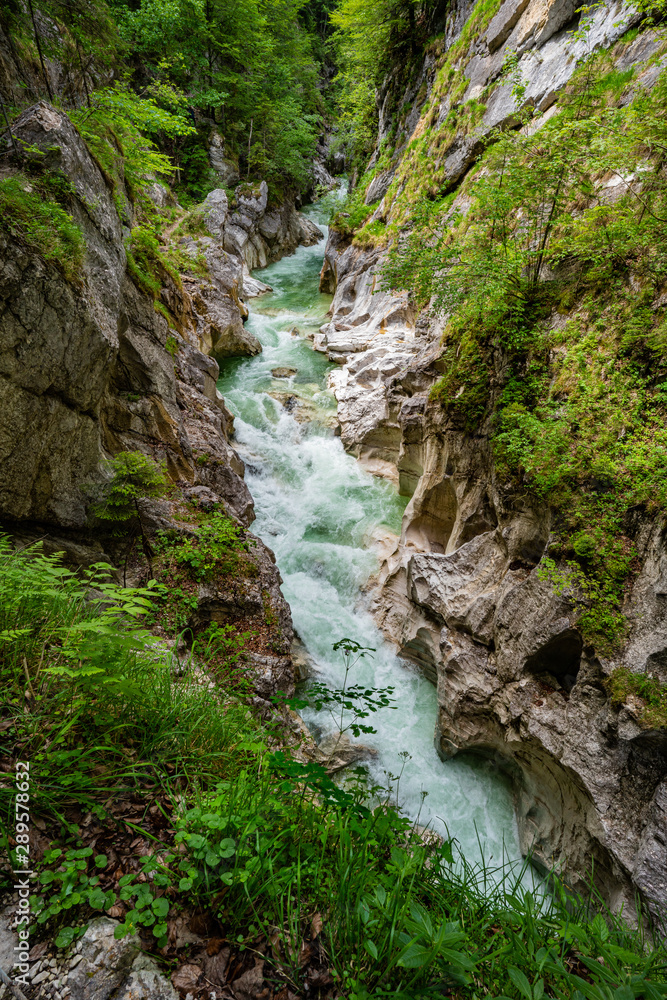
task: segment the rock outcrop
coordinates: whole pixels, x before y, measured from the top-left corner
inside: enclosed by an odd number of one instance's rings
[[[640,670],[665,655],[667,632],[658,566],[665,557],[665,525],[647,523],[641,548],[643,566],[627,602],[633,629],[622,658],[605,660],[584,646],[577,624],[577,595],[554,588],[540,564],[549,547],[550,510],[512,494],[496,479],[488,442],[450,427],[439,409],[426,406],[426,392],[415,392],[414,369],[406,374],[389,379],[389,416],[401,434],[397,465],[405,491],[411,492],[399,543],[382,567],[373,601],[377,620],[403,656],[437,685],[439,707],[435,746],[444,757],[468,751],[489,757],[513,777],[521,848],[546,870],[557,867],[576,889],[585,889],[593,860],[597,883],[613,907],[631,912],[637,888],[645,899],[662,904],[667,897],[667,848],[663,841],[664,803],[667,792],[667,735],[640,726],[639,707],[631,698],[620,708],[613,705],[604,681],[618,663]]]
[[[233,203],[229,204],[226,193],[223,189],[217,189],[208,195],[203,205],[204,222],[212,236],[218,239],[227,252],[245,263],[248,269],[260,268],[292,252],[300,245],[312,245],[320,240],[323,234],[313,222],[300,214],[290,201],[277,208],[268,208],[268,185],[263,181],[257,184],[242,183],[236,188]]]
[[[216,389],[218,365],[200,350],[208,346],[193,323],[184,322],[175,360],[166,348],[170,325],[154,307],[154,301],[135,286],[127,272],[121,220],[106,180],[67,116],[42,102],[23,114],[14,128],[19,139],[50,152],[75,191],[69,210],[86,238],[86,258],[77,288],[17,239],[1,234],[0,328],[0,392],[4,414],[0,452],[0,515],[9,522],[33,521],[56,528],[81,529],[86,525],[84,485],[98,476],[101,456],[123,450],[141,450],[165,461],[171,479],[192,487],[201,481],[218,489],[236,515],[247,524],[252,502],[242,478],[243,466],[228,442],[232,419]],[[186,320],[195,313],[188,291],[173,286],[167,291],[176,313]],[[218,460],[203,472],[196,460],[198,450],[203,447]]]
[[[440,322],[417,314],[406,297],[382,290],[383,249],[355,243],[332,229],[321,275],[321,290],[334,293],[330,320],[315,337],[315,347],[341,366],[331,374],[343,444],[372,470],[398,481],[402,495],[409,496],[401,536],[381,566],[373,596],[376,619],[402,655],[437,686],[439,706],[435,743],[443,757],[467,751],[489,757],[513,777],[521,847],[546,869],[557,867],[575,888],[585,888],[593,864],[597,883],[612,907],[632,912],[635,892],[657,907],[667,903],[667,843],[664,836],[667,795],[667,735],[642,726],[632,695],[620,707],[611,701],[605,681],[616,666],[667,676],[667,616],[665,610],[666,525],[648,518],[633,527],[641,568],[625,601],[630,634],[622,655],[607,660],[585,647],[577,625],[577,595],[552,584],[544,566],[552,527],[550,511],[497,478],[487,433],[468,434],[428,400],[429,390],[441,374]],[[458,134],[440,154],[439,194],[457,185],[478,156],[484,136],[494,127],[515,125],[518,111],[511,84],[500,75],[509,51],[515,51],[526,88],[522,101],[548,113],[587,47],[609,48],[610,65],[623,72],[632,66],[637,85],[651,86],[660,71],[661,40],[649,31],[623,36],[636,21],[635,11],[616,2],[592,10],[586,36],[569,33],[577,21],[573,4],[518,2],[507,0],[458,64],[468,81],[461,102],[485,95],[479,128]],[[430,126],[420,118],[424,98],[436,84],[437,68],[431,54],[404,94],[380,95],[380,147],[397,122],[392,108],[413,106],[398,125],[400,154],[389,170],[377,171],[366,191],[366,204],[380,202],[369,221],[390,222],[396,201],[408,179],[409,140]],[[455,42],[473,5],[463,4],[453,10],[445,32],[445,47]],[[449,95],[443,94],[437,123],[449,112]]]
[[[205,511],[218,507],[245,528],[254,520],[253,502],[244,480],[244,465],[231,444],[234,421],[216,387],[220,367],[211,354],[252,353],[261,348],[242,327],[244,260],[223,250],[219,235],[187,242],[185,249],[205,257],[208,277],[185,276],[179,282],[166,273],[156,300],[134,283],[127,269],[125,242],[132,207],[119,191],[114,192],[66,114],[42,102],[22,114],[14,128],[16,136],[33,149],[49,150],[50,164],[72,187],[69,209],[85,238],[85,259],[76,283],[68,282],[61,271],[4,229],[0,235],[0,399],[4,415],[0,435],[0,518],[4,528],[26,542],[41,538],[47,551],[65,550],[72,562],[86,564],[106,557],[86,515],[91,491],[105,476],[101,460],[123,451],[139,451],[163,463],[175,490],[175,499],[156,502],[147,516],[150,528],[183,531],[180,503]],[[272,554],[260,540],[247,535],[254,566],[243,586],[220,578],[201,588],[190,624],[195,630],[211,621],[249,620],[266,630],[267,615],[275,625],[270,652],[249,653],[248,668],[259,700],[291,687],[292,677],[289,648],[293,636],[289,609],[280,592],[280,577]],[[123,218],[116,207],[125,204]]]

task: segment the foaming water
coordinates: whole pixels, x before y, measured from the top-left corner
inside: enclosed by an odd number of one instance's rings
[[[378,565],[367,543],[372,531],[381,526],[398,533],[405,502],[390,483],[372,477],[345,451],[329,425],[336,403],[324,386],[330,365],[322,354],[313,351],[306,337],[321,325],[332,298],[318,292],[318,279],[326,239],[260,271],[259,276],[275,291],[252,301],[248,325],[263,344],[263,354],[226,363],[218,385],[236,419],[236,446],[246,462],[246,479],[255,502],[257,518],[252,528],[275,552],[295,627],[325,681],[336,688],[343,683],[344,664],[331,645],[344,636],[376,650],[374,657],[359,661],[349,682],[376,688],[394,687],[395,708],[381,709],[368,720],[378,731],[362,740],[377,752],[368,765],[373,781],[386,787],[388,774],[402,774],[398,790],[399,803],[406,814],[442,834],[455,837],[468,861],[496,864],[521,859],[509,782],[487,762],[472,760],[441,761],[433,748],[437,703],[435,688],[397,657],[376,628],[360,589]],[[284,406],[286,392],[306,402],[313,419],[299,424]],[[319,735],[335,728],[327,712],[306,711],[303,718]],[[335,194],[310,207],[308,213],[323,229]],[[270,370],[279,367],[296,368],[296,376],[275,380]]]

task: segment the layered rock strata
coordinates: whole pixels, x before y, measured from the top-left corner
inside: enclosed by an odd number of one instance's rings
[[[439,707],[435,741],[443,758],[466,751],[484,755],[513,777],[521,847],[546,869],[557,867],[576,889],[585,889],[593,864],[596,881],[611,906],[631,912],[636,891],[658,908],[667,903],[667,735],[640,725],[640,707],[630,695],[620,708],[612,704],[604,681],[617,665],[667,678],[666,540],[663,522],[639,520],[632,528],[642,565],[624,607],[631,630],[623,654],[607,661],[585,647],[577,625],[577,596],[554,588],[543,568],[551,531],[550,512],[497,479],[486,432],[469,436],[428,400],[428,392],[440,374],[440,323],[415,314],[407,298],[382,290],[383,251],[352,243],[332,230],[321,277],[322,290],[334,293],[330,320],[315,337],[315,347],[341,366],[331,374],[343,444],[375,473],[394,479],[410,499],[394,550],[384,556],[372,599],[378,622],[401,654],[437,686]],[[493,127],[513,125],[518,111],[511,85],[499,75],[509,50],[515,51],[526,88],[522,101],[548,112],[587,50],[609,47],[612,65],[622,71],[634,66],[637,85],[650,87],[662,69],[661,39],[649,31],[623,37],[636,18],[633,10],[614,3],[593,10],[586,35],[573,35],[575,7],[561,2],[517,3],[506,1],[461,62],[468,83],[463,102],[485,91],[485,110],[477,132],[457,136],[442,154],[445,188],[456,186],[479,153],[483,138]],[[413,129],[419,130],[419,102],[435,83],[435,67],[429,55],[418,78],[391,106],[415,105],[399,140],[406,149]],[[390,170],[376,174],[366,192],[367,205],[381,199],[370,221],[387,221],[397,192],[386,193],[401,163],[400,155]],[[463,5],[454,11],[447,30],[447,45],[456,39],[472,5]],[[380,141],[393,126],[389,101],[380,96]],[[440,113],[449,112],[449,97],[444,97]],[[466,210],[461,194],[452,207]]]

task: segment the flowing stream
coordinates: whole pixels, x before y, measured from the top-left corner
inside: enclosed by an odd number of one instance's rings
[[[253,358],[234,359],[224,364],[218,385],[235,417],[236,446],[246,463],[246,480],[254,499],[257,518],[251,529],[274,550],[296,629],[324,681],[336,688],[343,683],[344,664],[331,645],[344,636],[376,650],[375,655],[358,663],[349,682],[380,688],[394,686],[395,708],[381,709],[368,720],[378,731],[361,739],[378,752],[367,765],[373,781],[386,787],[389,776],[402,772],[397,795],[402,811],[441,834],[455,837],[468,861],[496,865],[521,858],[508,781],[489,764],[476,759],[441,762],[433,747],[437,704],[435,688],[399,658],[382,637],[366,607],[361,588],[378,565],[369,543],[372,531],[383,528],[398,533],[405,503],[391,483],[372,477],[343,448],[333,429],[335,401],[325,386],[330,364],[324,355],[314,351],[306,335],[321,326],[332,298],[317,291],[329,213],[339,193],[333,192],[305,211],[325,232],[325,238],[313,247],[304,248],[257,273],[274,291],[252,300],[248,325],[263,345],[263,353]],[[335,728],[325,709],[304,711],[305,720],[318,736]],[[295,375],[274,379],[272,368],[296,368]],[[297,404],[310,419],[298,422],[291,412]]]

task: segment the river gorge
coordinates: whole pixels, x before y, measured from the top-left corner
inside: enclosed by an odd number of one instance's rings
[[[471,865],[485,860],[491,869],[521,858],[508,779],[490,763],[459,760],[440,761],[433,745],[437,710],[435,687],[396,655],[395,649],[383,639],[368,608],[367,581],[379,566],[372,542],[389,532],[398,535],[405,502],[391,482],[373,477],[344,450],[339,436],[334,434],[335,400],[325,384],[335,366],[312,348],[312,339],[324,320],[332,298],[318,291],[329,217],[338,195],[332,193],[305,211],[326,234],[316,245],[306,247],[254,274],[274,290],[249,300],[250,314],[247,326],[263,345],[261,355],[224,363],[218,386],[236,419],[234,445],[246,464],[245,480],[254,499],[257,516],[252,528],[275,553],[296,631],[312,660],[317,677],[338,688],[343,683],[343,661],[331,646],[345,636],[376,652],[358,663],[349,682],[375,688],[394,687],[395,709],[381,709],[368,720],[378,732],[361,740],[376,752],[366,765],[373,783],[386,787],[388,774],[401,775],[398,800],[406,814],[445,837],[453,837]],[[308,722],[322,738],[333,725],[325,711],[319,716],[312,710],[305,715]],[[272,371],[282,368],[296,373],[274,379]]]
[[[667,875],[667,48],[665,0],[612,0],[578,9],[573,0],[212,0],[207,5],[147,0],[21,0],[0,6],[0,665],[0,985],[0,995],[30,1000],[425,1000],[434,996],[523,1000],[653,1000],[665,994]],[[341,713],[341,687],[363,691]],[[30,888],[14,881],[30,856]],[[365,654],[345,662],[340,641]]]

